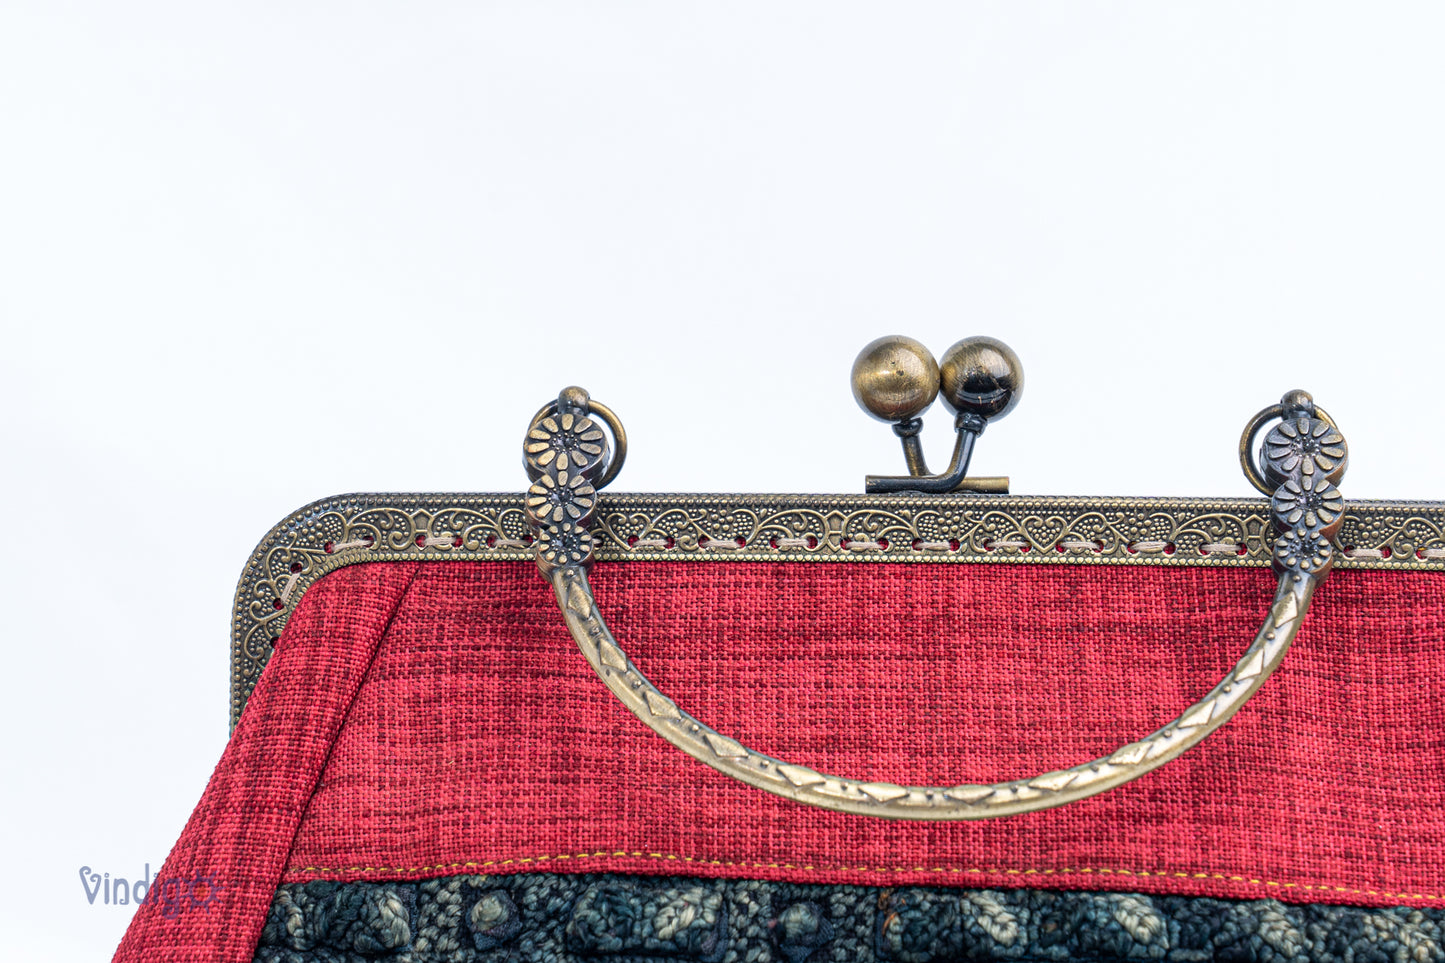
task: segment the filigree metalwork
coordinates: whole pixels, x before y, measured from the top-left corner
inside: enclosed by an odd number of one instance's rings
[[[1270,504],[1262,499],[1186,499],[971,496],[601,493],[592,530],[597,562],[656,561],[699,563],[813,562],[863,564],[1029,564],[1268,567],[1271,559]],[[287,516],[259,542],[239,579],[231,628],[230,717],[233,726],[292,610],[314,581],[345,565],[386,561],[471,562],[531,562],[534,552],[522,494],[386,494],[348,494],[314,502]],[[1445,571],[1445,502],[1347,501],[1340,533],[1334,539],[1337,570]]]

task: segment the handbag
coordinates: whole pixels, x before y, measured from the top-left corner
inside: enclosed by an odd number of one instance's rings
[[[1344,501],[1348,446],[1332,416],[1299,390],[1248,419],[1238,455],[1261,499],[1010,497],[1006,479],[969,478],[968,463],[984,428],[1018,404],[1024,382],[1018,357],[993,338],[965,338],[936,361],[918,342],[894,336],[866,346],[852,370],[855,397],[901,438],[908,474],[868,477],[863,495],[601,495],[623,467],[628,439],[616,412],[569,387],[525,423],[525,494],[355,494],[316,501],[285,518],[256,547],[238,585],[232,625],[231,738],[203,796],[116,952],[116,960],[339,961],[891,961],[1116,959],[1420,963],[1445,958],[1445,725],[1438,657],[1445,564],[1445,503]],[[956,446],[945,471],[931,474],[920,443],[921,414],[940,396],[955,417]]]

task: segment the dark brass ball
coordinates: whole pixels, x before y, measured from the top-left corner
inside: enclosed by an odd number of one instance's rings
[[[1023,368],[1017,355],[1007,345],[993,338],[979,336],[964,339],[951,346],[944,354],[940,365],[941,392],[945,405],[955,413],[973,413],[992,420],[1008,414],[1017,404],[1021,396],[1024,382]]]
[[[1301,411],[1312,412],[1316,409],[1311,394],[1301,389],[1295,389],[1285,393],[1281,399],[1281,405],[1287,413],[1293,411]]]
[[[1281,400],[1281,404],[1285,407],[1292,408],[1313,407],[1313,400],[1310,393],[1301,389],[1295,389],[1285,393]]]
[[[917,340],[903,336],[888,336],[876,340],[867,345],[856,358],[851,373],[852,392],[859,405],[873,417],[889,422],[905,421],[922,413],[934,402],[939,390],[940,369],[931,352]]]
[[[559,404],[575,410],[587,411],[590,400],[590,396],[586,389],[576,386],[568,386],[559,393]]]

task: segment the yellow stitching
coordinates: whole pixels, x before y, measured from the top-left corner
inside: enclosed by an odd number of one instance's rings
[[[1419,900],[1445,900],[1445,895],[1393,892],[1351,888],[1333,885],[1284,882],[1211,872],[1187,872],[1164,870],[1137,870],[1097,867],[1030,869],[931,867],[891,867],[845,866],[819,867],[787,863],[765,863],[708,859],[672,854],[619,851],[592,852],[465,862],[405,868],[377,867],[290,867],[285,874],[371,872],[404,874],[442,870],[530,864],[562,860],[604,858],[644,858],[729,867],[813,871],[885,873],[927,872],[980,875],[985,874],[1018,875],[1115,875],[1129,877],[1163,877],[1187,879],[1213,879],[1259,886]]]

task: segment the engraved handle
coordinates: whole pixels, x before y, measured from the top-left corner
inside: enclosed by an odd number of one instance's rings
[[[597,609],[583,568],[566,566],[552,572],[551,581],[568,628],[582,653],[604,683],[638,718],[673,745],[707,765],[757,788],[800,802],[839,811],[898,819],[929,820],[977,819],[1018,814],[1057,806],[1087,797],[1136,779],[1194,746],[1235,714],[1279,665],[1298,630],[1319,578],[1287,572],[1281,575],[1275,599],[1257,635],[1231,672],[1203,698],[1161,729],[1110,754],[1074,767],[1010,782],[945,786],[907,786],[831,775],[762,754],[717,731],[687,713],[649,681],[625,654]]]
[[[528,493],[528,510],[538,525],[537,562],[552,586],[571,635],[598,676],[637,717],[674,746],[715,769],[752,786],[795,801],[832,810],[886,818],[939,821],[990,818],[1040,810],[1083,799],[1138,778],[1191,748],[1232,717],[1279,665],[1300,628],[1313,593],[1330,569],[1334,556],[1330,542],[1343,520],[1343,498],[1334,486],[1346,464],[1345,444],[1332,423],[1319,418],[1307,393],[1292,392],[1266,413],[1282,419],[1266,438],[1261,452],[1264,471],[1254,473],[1277,486],[1271,505],[1280,534],[1275,543],[1274,564],[1279,574],[1278,590],[1257,634],[1231,671],[1204,696],[1163,727],[1096,760],[1015,781],[944,786],[909,786],[828,774],[759,753],[691,716],[649,681],[625,653],[598,611],[585,571],[592,558],[584,511],[573,516],[556,494],[572,482],[537,483]],[[528,458],[565,449],[575,441],[558,440],[558,433],[576,429],[579,437],[597,430],[591,420],[567,407],[566,392],[555,408],[544,409],[528,431]],[[598,460],[590,470],[605,471],[600,443],[592,437]],[[1258,415],[1246,430],[1245,449],[1261,425]],[[619,434],[610,410],[597,412]]]

